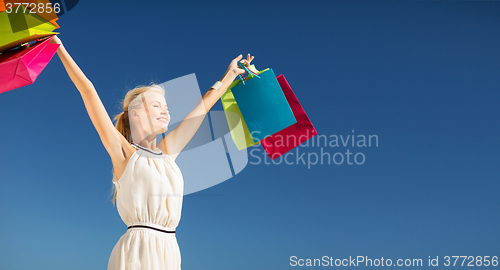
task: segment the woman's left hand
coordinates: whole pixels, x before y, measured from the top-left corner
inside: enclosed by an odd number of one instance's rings
[[[241,53],[239,56],[234,59],[233,59],[228,68],[228,70],[232,71],[237,75],[241,75],[245,73],[246,71],[245,69],[241,68],[238,64],[239,61],[242,60],[240,61],[247,67],[249,67],[251,62],[254,58],[254,56],[252,56],[249,54],[247,55],[247,59],[245,59],[241,60],[242,58],[242,57]]]

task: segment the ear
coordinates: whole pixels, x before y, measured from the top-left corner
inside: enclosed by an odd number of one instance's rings
[[[138,118],[139,116],[136,109],[132,109],[130,112],[130,115],[134,118]]]

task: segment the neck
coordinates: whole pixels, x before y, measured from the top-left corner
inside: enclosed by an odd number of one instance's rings
[[[140,136],[132,136],[132,142],[145,148],[151,149],[155,151],[156,151],[159,149],[155,146],[157,145],[156,140],[156,135],[152,135],[144,137]]]

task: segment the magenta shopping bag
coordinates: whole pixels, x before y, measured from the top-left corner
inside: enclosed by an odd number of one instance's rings
[[[273,160],[277,158],[311,138],[318,134],[288,83],[283,75],[278,75],[277,80],[283,92],[297,122],[291,126],[287,127],[260,141],[267,154]]]
[[[0,54],[0,93],[1,93],[33,83],[54,55],[60,45],[58,44],[49,43],[53,36],[51,37],[34,43],[30,45],[20,47],[16,49]]]

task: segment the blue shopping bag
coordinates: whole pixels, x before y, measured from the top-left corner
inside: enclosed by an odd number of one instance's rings
[[[232,93],[250,132],[254,142],[257,142],[282,130],[296,123],[297,122],[284,94],[280,86],[272,69],[259,74],[260,78],[256,77],[249,79],[243,84],[239,84],[231,89]]]

